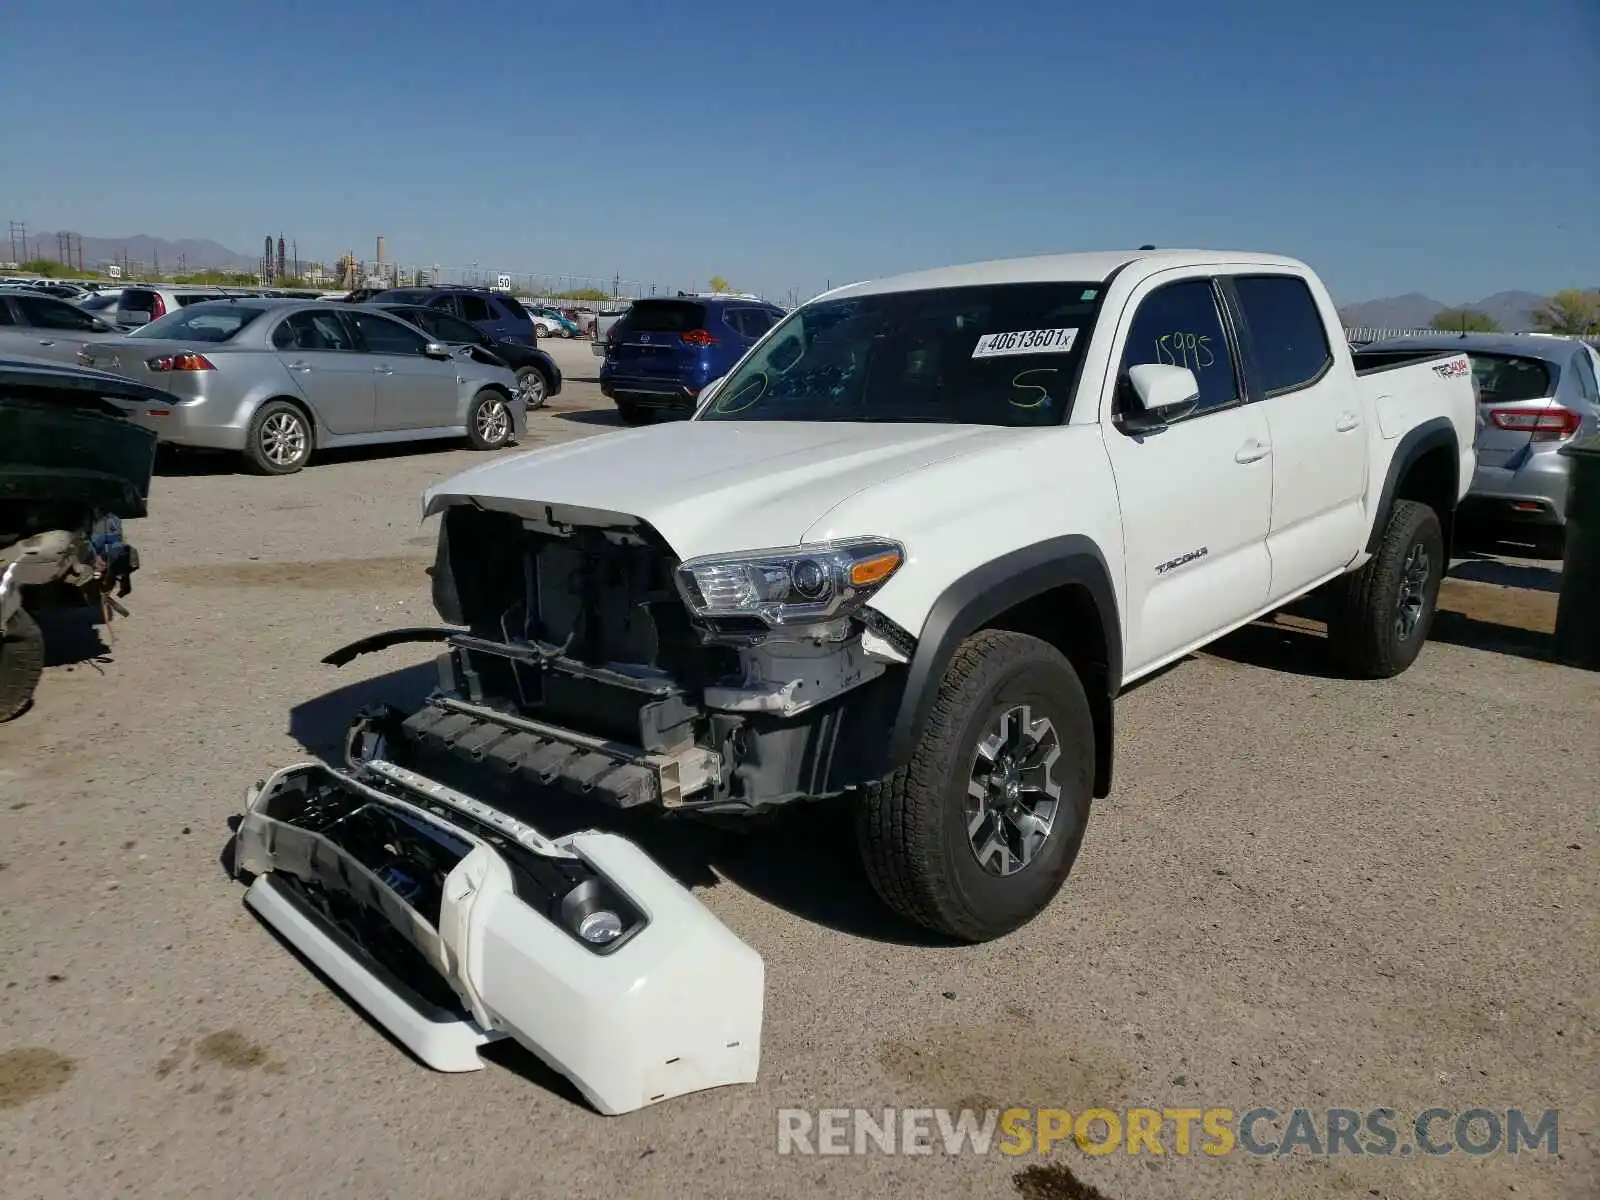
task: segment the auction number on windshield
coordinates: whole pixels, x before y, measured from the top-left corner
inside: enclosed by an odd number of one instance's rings
[[[973,359],[1011,355],[1042,353],[1067,353],[1075,344],[1078,328],[1064,328],[1017,331],[985,334],[979,338],[971,356]]]

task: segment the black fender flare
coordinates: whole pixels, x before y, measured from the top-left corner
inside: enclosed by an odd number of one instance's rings
[[[1426,421],[1409,431],[1401,438],[1389,463],[1365,549],[1368,554],[1375,553],[1381,541],[1393,506],[1395,493],[1399,483],[1411,466],[1426,452],[1442,446],[1450,450],[1454,470],[1459,472],[1459,444],[1455,428],[1449,418],[1441,416]],[[1447,523],[1451,513],[1439,513],[1441,521]],[[1458,477],[1455,485],[1458,492],[1460,482]]]
[[[889,743],[891,761],[897,769],[909,762],[933,705],[943,676],[960,642],[1015,606],[1064,585],[1079,585],[1086,589],[1098,611],[1105,642],[1105,690],[1087,688],[1097,730],[1095,796],[1109,793],[1114,742],[1113,701],[1121,686],[1123,654],[1121,624],[1110,572],[1099,546],[1086,535],[1065,535],[1023,547],[995,559],[958,578],[938,597],[927,617],[905,675]]]

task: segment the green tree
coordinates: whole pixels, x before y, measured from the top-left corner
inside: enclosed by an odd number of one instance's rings
[[[585,287],[551,294],[550,298],[555,299],[596,302],[609,301],[612,297],[607,293],[597,288]]]
[[[708,282],[709,289],[713,292],[728,292],[732,291],[732,285],[723,277],[719,275],[713,275]]]
[[[1498,332],[1501,328],[1492,317],[1480,311],[1466,308],[1441,310],[1432,320],[1432,328],[1439,331],[1458,332]]]
[[[1572,289],[1558,292],[1534,313],[1535,324],[1542,332],[1585,336],[1600,333],[1600,291],[1586,291]]]

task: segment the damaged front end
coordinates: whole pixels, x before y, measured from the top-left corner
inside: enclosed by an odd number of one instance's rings
[[[311,762],[284,768],[250,791],[235,843],[235,872],[250,883],[245,900],[259,915],[422,1061],[441,1072],[478,1069],[480,1046],[508,1035],[572,1081],[601,1114],[618,1114],[693,1091],[757,1078],[763,1008],[763,961],[684,888],[628,840],[593,830],[550,840],[531,826],[433,780],[378,758],[350,772]]]
[[[402,640],[443,640],[438,690],[387,734],[411,751],[442,752],[531,784],[555,786],[626,809],[646,805],[713,815],[750,815],[799,799],[830,797],[883,776],[887,766],[883,733],[892,723],[904,664],[915,647],[910,636],[864,604],[904,560],[899,544],[875,538],[681,561],[646,522],[624,515],[543,504],[508,513],[462,503],[444,509],[433,579],[434,605],[456,627],[383,633],[328,656],[334,664]]]

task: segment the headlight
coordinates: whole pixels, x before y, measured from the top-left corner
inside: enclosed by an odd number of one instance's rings
[[[876,537],[862,537],[806,546],[698,558],[683,563],[677,571],[677,584],[684,601],[695,617],[755,616],[773,626],[814,623],[855,611],[894,574],[904,559],[904,549],[898,542]]]

